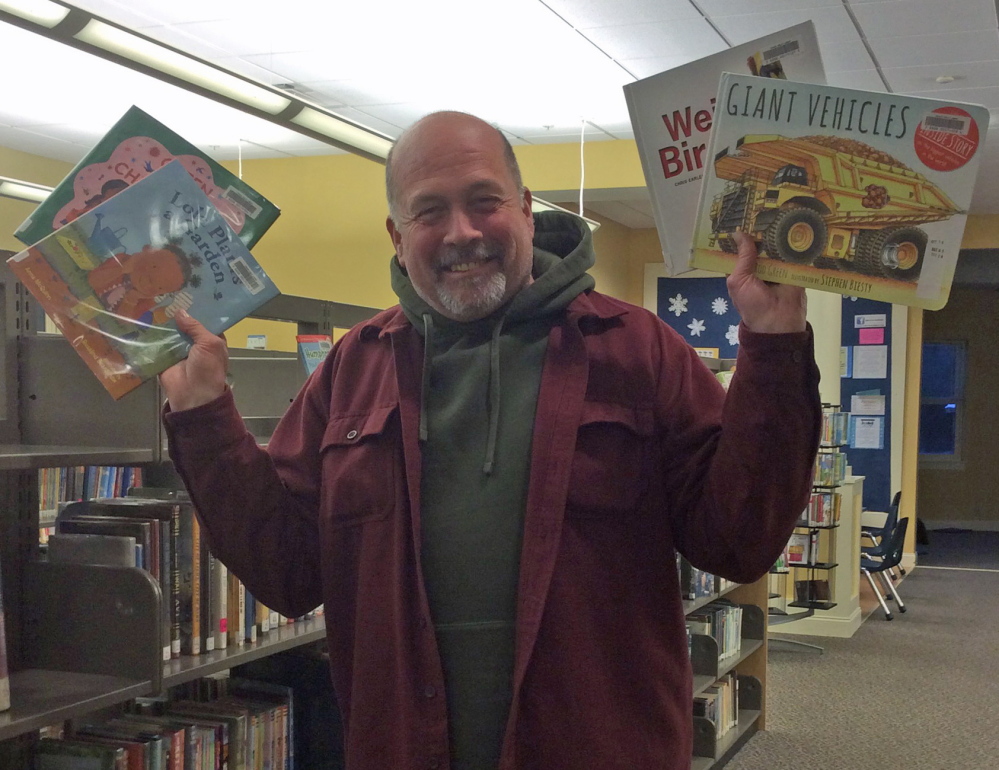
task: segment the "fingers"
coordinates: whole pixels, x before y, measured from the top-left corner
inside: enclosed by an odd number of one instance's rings
[[[179,310],[174,317],[179,330],[191,337],[196,344],[201,340],[216,336],[209,331],[198,321],[194,318],[185,310]]]
[[[730,293],[734,291],[738,292],[740,288],[755,281],[755,272],[758,260],[758,254],[753,239],[742,232],[734,232],[733,237],[737,246],[737,261],[734,269],[730,275],[727,282]]]

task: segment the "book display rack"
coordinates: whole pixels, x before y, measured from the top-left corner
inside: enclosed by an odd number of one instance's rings
[[[0,386],[0,558],[12,707],[0,713],[0,742],[23,737],[48,726],[119,706],[134,698],[159,694],[166,688],[326,638],[322,617],[283,626],[255,643],[164,662],[162,658],[162,593],[159,583],[139,568],[47,563],[39,558],[40,477],[42,469],[66,466],[140,466],[149,480],[172,474],[160,425],[161,391],[152,379],[118,402],[113,402],[62,336],[40,333],[45,320],[30,296],[5,268],[0,268],[0,357],[4,361]],[[230,363],[237,403],[255,437],[264,441],[306,377],[295,353],[233,351]],[[346,328],[375,314],[375,309],[280,295],[256,312],[253,317],[297,323],[300,334],[329,334],[333,328]]]

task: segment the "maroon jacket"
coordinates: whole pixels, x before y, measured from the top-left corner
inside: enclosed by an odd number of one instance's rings
[[[675,560],[677,550],[699,567],[740,582],[755,581],[773,565],[808,499],[821,418],[811,334],[761,335],[742,329],[738,371],[727,396],[685,341],[651,313],[592,291],[577,297],[551,331],[537,407],[519,583],[513,700],[501,762],[502,770],[687,769],[692,749],[691,676]],[[325,603],[332,673],[345,724],[347,770],[401,770],[448,767],[447,720],[441,668],[420,571],[420,450],[418,438],[423,340],[396,307],[347,333],[293,403],[264,452],[244,429],[228,393],[209,405],[165,416],[172,456],[205,522],[214,551],[264,603],[290,617]]]

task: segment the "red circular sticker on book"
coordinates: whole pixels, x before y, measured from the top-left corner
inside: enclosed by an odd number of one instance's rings
[[[914,149],[920,160],[929,168],[936,171],[951,171],[961,168],[973,157],[979,146],[980,138],[976,121],[967,111],[955,106],[940,107],[925,115],[916,130],[914,138]]]

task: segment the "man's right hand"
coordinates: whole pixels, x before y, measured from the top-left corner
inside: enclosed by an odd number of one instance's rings
[[[214,335],[199,322],[182,310],[175,318],[179,330],[192,338],[193,343],[187,358],[168,368],[159,375],[159,380],[168,400],[172,411],[179,411],[196,407],[211,402],[225,391],[228,360],[228,350],[224,337]]]

